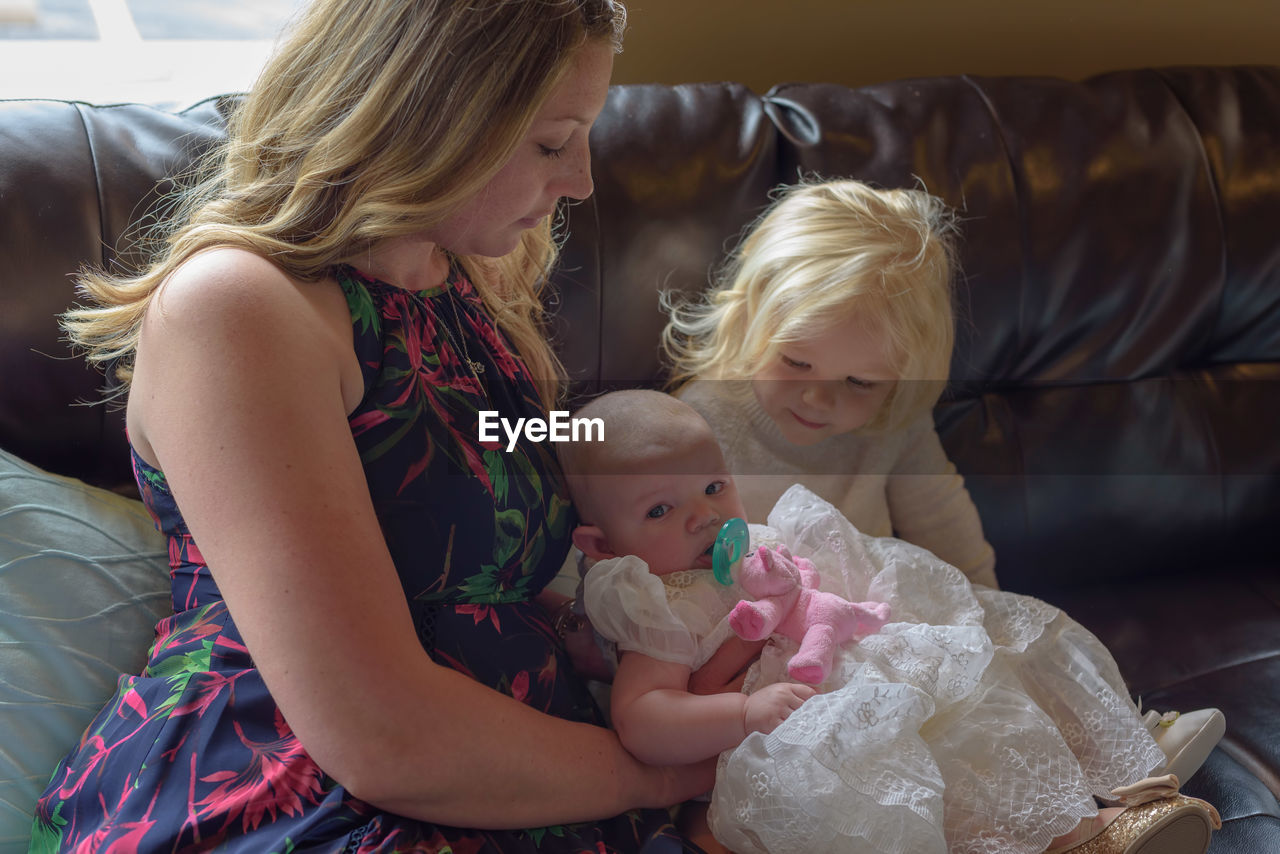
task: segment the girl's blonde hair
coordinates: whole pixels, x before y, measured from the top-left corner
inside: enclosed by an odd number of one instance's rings
[[[851,179],[781,187],[767,211],[751,226],[718,275],[714,287],[702,301],[678,303],[667,293],[661,299],[670,317],[661,346],[671,366],[672,386],[694,379],[741,380],[750,378],[775,357],[780,346],[810,339],[856,317],[886,337],[888,361],[900,379],[866,430],[896,430],[934,406],[946,382],[955,335],[951,298],[955,227],[951,211],[938,199],[920,190],[881,190]]]
[[[288,274],[304,281],[318,280],[339,261],[359,256],[381,241],[431,228],[480,190],[505,163],[583,44],[603,40],[619,50],[626,14],[619,0],[315,0],[291,27],[229,124],[226,142],[208,156],[167,217],[146,235],[148,267],[136,275],[83,270],[76,283],[89,304],[71,309],[63,318],[64,330],[95,365],[113,365],[123,393],[127,389],[143,317],[158,287],[176,268],[201,250],[222,246],[241,247],[266,257]],[[525,233],[517,250],[500,259],[459,259],[495,320],[525,360],[548,406],[560,393],[565,373],[545,336],[540,292],[557,252],[549,224]]]

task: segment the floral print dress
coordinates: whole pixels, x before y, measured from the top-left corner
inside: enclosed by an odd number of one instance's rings
[[[552,715],[599,723],[599,714],[540,607],[532,599],[555,575],[567,550],[573,516],[551,446],[524,441],[512,451],[478,442],[478,411],[494,409],[509,419],[544,415],[526,369],[491,322],[470,282],[455,273],[442,287],[416,293],[374,280],[345,265],[334,270],[352,313],[354,346],[363,371],[365,397],[349,420],[381,524],[422,642],[432,659]],[[89,726],[75,750],[59,765],[37,807],[31,851],[242,852],[670,852],[698,850],[677,836],[665,811],[637,811],[600,823],[491,832],[437,826],[380,811],[350,795],[310,759],[273,702],[167,487],[165,476],[134,455],[134,467],[144,502],[169,540],[174,615],[161,621],[143,673],[121,677],[117,693]]]

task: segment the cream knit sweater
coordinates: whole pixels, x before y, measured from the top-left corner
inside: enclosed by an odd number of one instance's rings
[[[751,522],[764,523],[775,502],[790,485],[799,482],[839,509],[861,532],[874,536],[893,536],[925,548],[962,571],[975,583],[997,588],[994,551],[984,538],[980,518],[960,475],[946,455],[928,413],[901,433],[880,435],[852,433],[834,437],[812,446],[802,447],[789,443],[757,402],[749,381],[697,380],[682,387],[676,395],[694,407],[710,424],[722,447]]]

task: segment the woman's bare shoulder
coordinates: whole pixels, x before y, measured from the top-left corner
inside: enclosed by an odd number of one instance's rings
[[[351,339],[350,315],[340,288],[331,280],[308,282],[297,279],[266,258],[243,249],[219,248],[198,253],[178,266],[161,285],[146,313],[138,345],[128,416],[131,434],[143,444],[159,414],[157,395],[179,388],[214,399],[247,398],[257,391],[282,403],[334,388],[349,409],[360,397],[360,374]]]
[[[230,315],[240,317],[267,309],[277,301],[286,303],[297,298],[300,283],[277,265],[260,255],[245,249],[233,247],[219,247],[200,252],[182,262],[162,283],[154,304],[162,317],[180,320],[188,314],[208,322]]]
[[[253,351],[274,343],[322,348],[335,359],[355,358],[351,350],[350,315],[346,300],[334,279],[325,276],[314,282],[293,276],[268,258],[243,248],[222,247],[201,251],[178,266],[161,285],[146,319],[143,337],[166,338],[177,336],[186,347],[201,340],[246,347]]]

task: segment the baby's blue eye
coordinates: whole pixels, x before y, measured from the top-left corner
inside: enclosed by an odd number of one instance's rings
[[[716,481],[706,486],[705,494],[710,495],[714,495],[722,492],[725,487],[725,483],[722,481]]]
[[[666,505],[660,505],[653,506],[646,514],[647,518],[659,518],[665,515],[670,508]]]

